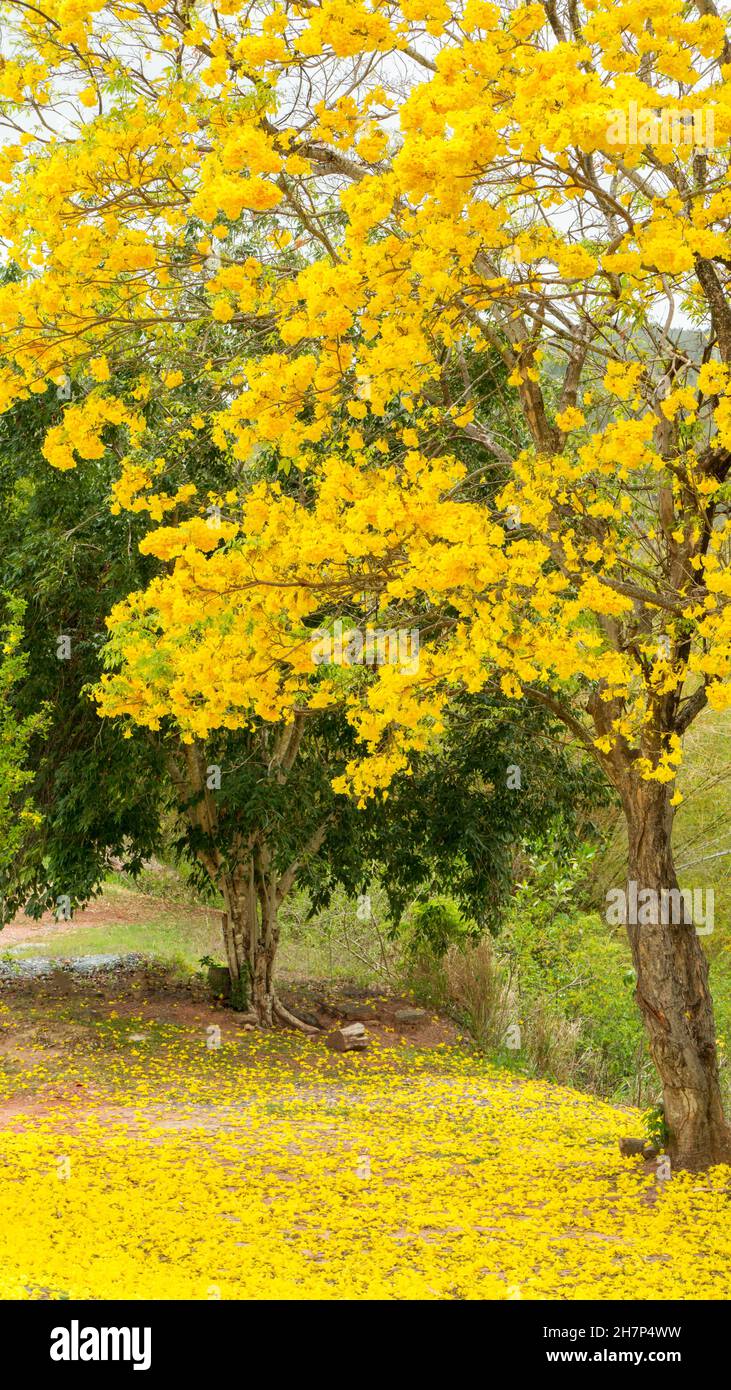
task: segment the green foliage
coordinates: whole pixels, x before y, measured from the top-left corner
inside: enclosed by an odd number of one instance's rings
[[[455,902],[448,898],[435,898],[415,906],[410,915],[405,935],[405,943],[408,954],[413,957],[425,955],[437,960],[446,953],[451,946],[461,946],[479,935],[479,929],[474,922],[466,920]]]
[[[2,600],[4,613],[0,620],[0,883],[4,885],[5,875],[38,824],[40,819],[30,794],[33,772],[27,765],[31,740],[44,734],[48,725],[48,714],[42,707],[19,718],[15,705],[18,688],[27,676],[28,656],[21,648],[25,605],[21,598],[6,594]]]
[[[583,898],[597,845],[574,845],[558,821],[552,837],[523,850],[519,882],[506,907],[501,931],[494,937],[454,932],[441,956],[438,952],[450,933],[435,931],[433,952],[407,953],[403,980],[422,1004],[449,1011],[481,1048],[502,1065],[583,1088],[610,1098],[645,1104],[656,1095],[657,1084],[634,999],[635,980],[624,933],[611,931],[596,914],[576,911],[575,904]],[[456,926],[454,904],[446,919]]]
[[[466,918],[496,934],[513,886],[517,850],[522,843],[556,842],[567,855],[571,846],[594,834],[593,810],[607,799],[606,785],[592,762],[577,754],[545,710],[525,704],[518,714],[515,704],[498,693],[464,695],[452,703],[441,743],[417,759],[409,775],[396,778],[385,801],[376,800],[361,812],[353,811],[347,834],[357,831],[365,881],[380,873],[396,925],[415,897],[448,896],[456,901]]]
[[[658,1104],[650,1107],[643,1113],[643,1120],[647,1136],[651,1143],[661,1150],[665,1148],[669,1139],[669,1134],[663,1106]]]
[[[529,1011],[539,1004],[557,1018],[577,1027],[578,1055],[583,1056],[583,1068],[577,1067],[576,1083],[589,1085],[603,1094],[642,1099],[645,1083],[650,1084],[647,1051],[634,997],[635,979],[624,933],[610,929],[596,914],[576,912],[574,903],[581,898],[597,847],[583,844],[572,853],[558,854],[546,843],[526,857],[523,877],[511,902],[501,943],[524,1010]]]
[[[241,975],[238,979],[232,982],[231,987],[230,1002],[231,1006],[235,1011],[242,1012],[246,1012],[248,1008],[249,1000],[248,982],[245,976]]]
[[[83,464],[71,474],[59,475],[40,454],[40,445],[54,410],[54,401],[36,397],[0,418],[0,582],[25,602],[24,675],[12,693],[16,718],[23,722],[44,706],[49,716],[42,738],[38,729],[28,748],[28,767],[33,771],[32,794],[41,818],[28,851],[15,857],[6,890],[11,911],[22,906],[34,917],[54,907],[60,894],[68,894],[73,908],[95,894],[112,857],[133,873],[159,846],[160,758],[148,739],[127,743],[120,728],[100,719],[82,689],[99,674],[99,655],[106,637],[105,615],[110,605],[142,581],[150,566],[136,550],[142,530],[139,520],[111,515],[108,503],[111,481],[118,469],[114,456]],[[69,638],[68,658],[59,655],[59,637]]]

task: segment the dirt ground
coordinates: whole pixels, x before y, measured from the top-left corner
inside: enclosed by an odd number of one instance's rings
[[[26,1063],[32,1050],[48,1051],[61,1043],[64,1030],[58,1021],[60,1011],[92,1022],[109,1015],[112,1008],[119,1018],[138,1016],[146,1023],[200,1029],[216,1026],[224,1039],[240,1036],[242,1025],[238,1014],[214,998],[203,975],[183,981],[175,971],[158,964],[135,965],[78,976],[64,964],[64,957],[55,957],[51,975],[33,979],[0,979],[0,1002],[9,1008],[13,1022],[0,1019],[0,1057],[10,1061],[19,1051]],[[402,995],[381,994],[346,983],[334,983],[282,977],[279,988],[282,999],[293,1012],[320,1030],[314,1042],[322,1046],[328,1034],[342,1025],[358,1021],[364,1024],[370,1042],[406,1041],[420,1049],[455,1044],[460,1035],[453,1022],[422,1009],[420,1018],[404,1022],[395,1017],[401,1011],[414,1008],[413,1001]],[[82,927],[105,927],[145,922],[153,909],[159,914],[179,912],[179,905],[122,890],[97,898],[75,913],[72,921],[59,921],[49,912],[36,921],[21,914],[1,931],[0,948],[31,945],[42,959],[46,944]],[[53,1042],[48,1028],[38,1026],[38,1018],[53,1018]]]
[[[167,906],[163,900],[152,899],[140,894],[121,892],[113,897],[106,895],[93,900],[85,907],[76,910],[71,921],[59,920],[49,911],[36,921],[22,913],[2,929],[0,936],[0,951],[16,945],[38,945],[39,953],[43,953],[43,941],[76,931],[81,927],[100,927],[144,922],[151,917],[151,908],[156,908],[158,912],[164,912]],[[186,911],[195,910],[187,907]]]
[[[44,1078],[53,1072],[54,1059],[63,1064],[70,1050],[83,1049],[100,1022],[134,1020],[142,1040],[146,1029],[163,1030],[173,1028],[189,1036],[200,1036],[218,1028],[222,1044],[235,1045],[244,1034],[257,1031],[234,1011],[213,998],[203,978],[183,983],[172,972],[154,965],[100,971],[80,978],[62,964],[49,975],[38,979],[0,980],[0,1066],[12,1073],[20,1069],[27,1075],[39,1069],[38,1094],[0,1099],[0,1127],[19,1113],[37,1116],[68,1105],[76,1116],[87,1107],[103,1104],[103,1095],[81,1082],[53,1084]],[[369,1046],[359,1057],[361,1065],[378,1056],[378,1044],[425,1049],[455,1045],[461,1036],[453,1022],[425,1010],[417,1020],[399,1021],[397,1012],[413,1008],[413,1002],[402,996],[376,994],[349,985],[337,986],[301,980],[283,987],[282,996],[288,1007],[317,1025],[321,1031],[311,1039],[311,1049],[326,1050],[335,1071],[350,1054],[332,1054],[327,1046],[328,1034],[353,1021],[363,1021]],[[280,1030],[281,1056],[291,1066],[288,1041],[298,1034]],[[245,1068],[250,1054],[243,1050],[240,1061]]]

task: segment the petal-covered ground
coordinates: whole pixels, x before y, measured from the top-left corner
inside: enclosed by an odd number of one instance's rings
[[[636,1116],[573,1091],[499,1071],[450,1040],[420,1048],[387,1026],[370,1028],[371,1046],[366,1054],[335,1055],[318,1040],[245,1031],[230,1014],[139,993],[133,1009],[87,982],[59,998],[44,988],[2,990],[0,1091],[0,1296],[4,1298],[569,1299],[725,1299],[731,1292],[731,1169],[659,1183],[641,1161],[619,1158],[617,1138],[639,1130]]]

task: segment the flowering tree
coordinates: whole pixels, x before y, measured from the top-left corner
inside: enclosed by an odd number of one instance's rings
[[[380,876],[396,923],[408,902],[434,882],[457,897],[471,917],[493,923],[509,883],[511,855],[517,841],[581,817],[596,799],[596,779],[557,740],[555,720],[536,707],[516,731],[511,701],[476,695],[451,718],[449,740],[421,763],[416,776],[394,780],[386,805],[371,797],[365,812],[331,786],[354,754],[355,735],[340,709],[311,711],[305,705],[279,724],[261,718],[189,740],[168,708],[169,694],[159,620],[146,632],[135,622],[127,639],[117,624],[114,645],[133,643],[138,688],[159,690],[157,711],[127,696],[137,717],[100,720],[86,690],[99,681],[105,650],[105,618],[122,597],[149,584],[161,562],[138,551],[147,527],[147,513],[108,503],[119,472],[113,431],[103,459],[83,461],[70,475],[51,469],[39,451],[57,408],[54,395],[20,403],[0,418],[0,588],[12,584],[15,595],[0,670],[3,722],[0,795],[2,895],[5,921],[20,912],[75,911],[99,890],[112,862],[134,876],[148,859],[175,844],[204,893],[222,898],[223,945],[236,1004],[247,1005],[258,1023],[309,1027],[284,1007],[274,981],[282,905],[292,889],[305,889],[315,910],[327,904],[336,884],[354,897]],[[177,420],[192,413],[184,392],[166,390],[145,405],[146,433],[165,463],[172,495],[193,487],[203,496],[227,474],[228,462],[201,430],[187,431]],[[216,651],[198,675],[209,692],[218,684]],[[522,764],[527,773],[518,794],[504,773],[510,763]],[[219,508],[213,502],[204,533],[215,547]],[[195,636],[189,628],[180,635],[193,659]],[[124,705],[121,674],[114,695]],[[22,633],[16,615],[27,604]]]
[[[544,702],[595,756],[621,799],[629,833],[629,878],[656,904],[677,894],[671,835],[683,734],[703,707],[731,704],[728,472],[731,459],[731,327],[728,165],[731,48],[713,0],[510,4],[478,0],[273,4],[53,0],[2,7],[9,34],[0,82],[4,129],[0,230],[21,277],[0,293],[0,319],[8,346],[0,383],[3,404],[85,374],[90,389],[60,413],[44,445],[49,462],[62,470],[99,453],[107,427],[126,428],[130,445],[119,486],[122,505],[154,488],[138,401],[166,384],[161,363],[207,321],[225,327],[224,361],[192,350],[183,373],[223,372],[222,400],[199,423],[242,464],[242,494],[214,547],[199,515],[160,529],[144,542],[170,571],[112,617],[123,674],[106,682],[102,707],[148,721],[165,708],[188,734],[250,719],[291,720],[293,706],[346,698],[364,749],[342,781],[362,798],[383,787],[438,735],[451,694],[497,682],[508,697]],[[720,1095],[706,960],[693,926],[650,910],[628,925],[641,1007],[663,1086],[673,1161],[691,1169],[731,1157]],[[308,629],[355,603],[426,632],[418,671],[386,664],[365,678],[313,672]],[[497,430],[480,410],[480,386],[498,359],[507,369],[509,429]],[[301,494],[264,479],[246,486],[252,453],[263,442],[303,479]],[[150,623],[164,659],[158,679],[149,664]],[[260,342],[255,359],[236,348],[242,326]],[[119,365],[137,361],[137,381],[119,389]],[[468,439],[479,455],[467,465],[458,445]]]

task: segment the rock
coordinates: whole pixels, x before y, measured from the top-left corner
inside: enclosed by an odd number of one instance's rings
[[[346,1018],[352,1021],[366,1021],[373,1018],[375,1014],[373,1007],[367,1004],[349,1001],[345,1001],[339,1007],[339,1012]]]
[[[300,1020],[319,1031],[322,1025],[318,1016],[311,1012],[300,1008],[294,1005],[293,1011]]]
[[[335,1005],[332,1000],[324,996],[317,996],[314,1001],[316,1006],[323,1013],[332,1017],[336,1017],[340,1016],[341,1011],[340,1007]]]
[[[422,1008],[403,1008],[395,1011],[394,1017],[396,1022],[406,1024],[417,1023],[423,1020],[427,1017],[427,1011]]]
[[[361,1022],[354,1022],[336,1030],[327,1035],[325,1040],[328,1047],[338,1052],[357,1051],[364,1051],[368,1046],[366,1031]]]
[[[620,1153],[624,1156],[641,1156],[648,1162],[656,1159],[659,1153],[659,1148],[646,1139],[642,1138],[623,1138],[619,1140],[619,1147]]]

